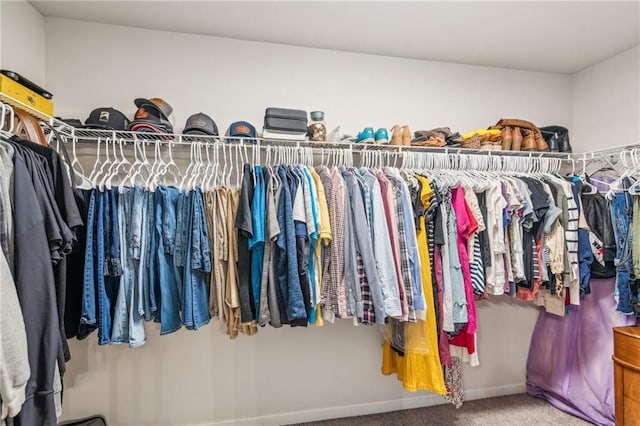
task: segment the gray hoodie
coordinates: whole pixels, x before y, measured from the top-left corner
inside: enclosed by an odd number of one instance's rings
[[[25,398],[25,388],[30,375],[30,370],[27,352],[27,344],[25,328],[22,312],[20,307],[14,282],[4,252],[0,249],[0,377],[1,421],[8,417],[15,417],[20,411]]]

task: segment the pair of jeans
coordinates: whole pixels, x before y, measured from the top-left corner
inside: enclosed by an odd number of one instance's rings
[[[175,264],[176,248],[176,232],[178,200],[180,196],[178,189],[171,187],[159,186],[155,192],[155,232],[151,245],[156,250],[151,252],[156,258],[154,264],[150,266],[150,279],[154,282],[160,283],[157,289],[159,295],[156,319],[161,325],[160,335],[176,331],[181,327],[180,308],[181,291],[178,280],[177,268]]]
[[[117,213],[118,197],[117,188],[97,192],[98,205],[96,215],[96,226],[95,231],[97,236],[95,254],[96,261],[95,274],[96,279],[95,284],[98,309],[97,314],[97,322],[99,331],[98,338],[98,343],[102,345],[110,343],[115,302],[119,287],[120,276],[122,272],[120,261],[120,246],[119,223]]]
[[[615,194],[610,203],[610,210],[616,246],[616,256],[614,260],[616,268],[615,296],[617,303],[617,311],[626,314],[633,314],[633,309],[631,299],[630,283],[634,280],[632,273],[632,258],[631,254],[632,240],[632,204],[631,197],[626,190],[625,191]],[[623,184],[623,188],[628,188],[628,178]]]
[[[208,234],[204,209],[204,202],[201,190],[197,188],[187,194],[183,194],[184,202],[182,211],[185,215],[178,218],[181,227],[186,230],[184,239],[185,247],[183,275],[183,323],[187,329],[196,330],[210,321],[210,316],[208,303],[209,299],[209,289],[207,276],[211,271],[211,257]]]
[[[97,192],[95,189],[91,191],[87,211],[85,258],[85,265],[83,279],[83,288],[81,314],[80,320],[79,333],[85,336],[89,334],[91,329],[95,329],[97,325],[96,286],[96,270],[103,270],[98,268],[96,254],[98,233],[96,232],[97,222],[96,224],[97,202]]]
[[[150,229],[149,225],[151,216],[149,208],[149,200],[152,195],[150,192],[146,191],[140,186],[136,186],[134,189],[131,221],[132,225],[130,243],[130,254],[133,261],[134,269],[134,273],[137,274],[137,285],[134,295],[135,307],[139,315],[147,321],[152,320],[156,309],[155,296],[151,289],[151,283],[149,279],[148,262],[150,239]]]
[[[119,197],[118,210],[118,226],[120,238],[120,249],[122,273],[114,313],[112,334],[111,339],[112,343],[129,343],[129,347],[139,347],[147,341],[142,316],[138,308],[139,293],[137,268],[134,259],[134,252],[139,255],[139,250],[135,252],[134,247],[133,229],[136,224],[141,224],[142,206],[141,202],[135,203],[136,190],[131,188],[124,188]],[[138,198],[142,197],[142,191],[139,187]]]

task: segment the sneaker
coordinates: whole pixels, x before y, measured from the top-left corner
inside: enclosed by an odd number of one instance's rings
[[[374,140],[375,141],[373,128],[369,127],[368,127],[363,130],[363,131],[359,133],[356,139],[355,143],[374,143]]]
[[[375,144],[388,144],[389,142],[389,138],[387,130],[383,128],[381,128],[376,131],[374,136],[375,140]]]

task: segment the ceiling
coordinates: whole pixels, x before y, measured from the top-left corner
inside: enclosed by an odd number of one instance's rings
[[[30,1],[42,15],[168,31],[211,35],[246,40],[409,58],[570,74],[579,71],[640,43],[640,2],[589,1],[577,2],[487,2],[473,1],[403,2],[251,1],[208,2],[204,1],[46,1]]]

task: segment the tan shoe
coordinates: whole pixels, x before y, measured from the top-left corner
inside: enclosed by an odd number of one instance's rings
[[[537,151],[545,152],[550,150],[548,144],[545,140],[541,133],[542,132],[535,132],[534,134],[534,138],[536,143]]]
[[[536,151],[537,148],[535,139],[533,131],[524,129],[524,136],[522,144],[522,150],[525,151]]]
[[[402,132],[401,128],[397,125],[394,125],[391,130],[392,134],[390,142],[390,145],[403,145],[402,136]]]
[[[514,151],[520,151],[523,139],[521,131],[519,127],[515,127],[512,132],[512,141],[511,150]]]
[[[513,141],[512,136],[512,132],[510,127],[504,127],[501,132],[502,141],[501,144],[502,150],[511,150],[512,142]]]
[[[411,146],[411,137],[412,139],[411,133],[408,126],[406,125],[402,127],[402,145],[407,146]]]

